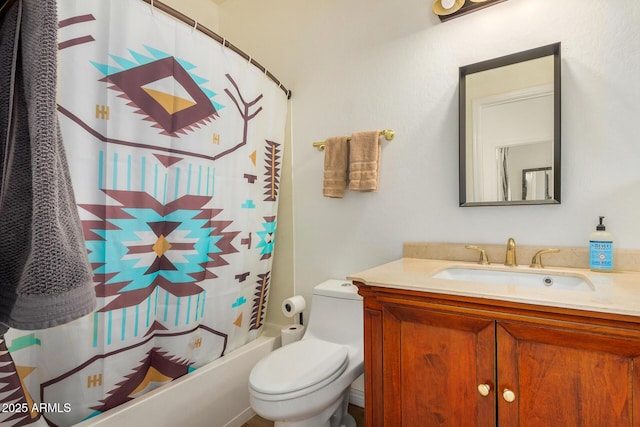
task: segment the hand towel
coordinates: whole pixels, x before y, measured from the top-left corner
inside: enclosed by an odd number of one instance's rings
[[[88,260],[80,221],[72,189],[68,167],[57,118],[56,101],[57,59],[57,0],[18,0],[0,19],[0,53],[3,59],[0,63],[0,211],[0,336],[10,327],[29,330],[47,328],[65,323],[94,311],[96,303],[92,270]]]
[[[324,157],[323,195],[326,197],[337,198],[343,198],[347,184],[348,150],[348,136],[329,137],[325,142]]]
[[[349,189],[356,191],[377,191],[378,183],[380,152],[379,130],[353,133],[349,149]]]

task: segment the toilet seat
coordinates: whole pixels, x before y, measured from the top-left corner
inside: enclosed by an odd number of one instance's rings
[[[343,373],[348,364],[348,350],[346,346],[313,338],[309,338],[290,344],[275,351],[255,365],[250,375],[249,381],[250,387],[253,391],[259,393],[264,400],[279,400],[285,398],[291,398],[309,393],[320,388],[334,380]]]

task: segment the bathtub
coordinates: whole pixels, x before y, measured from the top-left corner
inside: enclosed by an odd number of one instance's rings
[[[74,425],[80,427],[164,426],[178,426],[235,427],[240,426],[255,414],[249,404],[248,380],[250,372],[255,363],[280,345],[280,329],[266,325],[260,337],[240,348],[188,374],[137,398],[90,419]]]

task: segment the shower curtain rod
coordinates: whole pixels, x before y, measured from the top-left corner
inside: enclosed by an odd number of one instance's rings
[[[236,53],[260,70],[282,89],[289,100],[293,93],[285,87],[276,77],[263,66],[256,61],[250,56],[221,36],[204,26],[200,24],[195,20],[189,17],[167,5],[159,1],[151,0],[142,0],[157,9],[189,25],[223,45]]]

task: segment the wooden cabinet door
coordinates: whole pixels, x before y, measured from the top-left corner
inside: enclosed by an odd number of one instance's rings
[[[447,313],[435,310],[383,303],[383,371],[382,380],[384,391],[384,424],[374,423],[388,427],[394,426],[417,427],[431,426],[480,427],[496,426],[495,401],[495,322],[488,318]],[[478,390],[478,384],[487,384],[491,391],[484,397]]]
[[[638,340],[622,336],[613,336],[587,330],[575,330],[518,323],[498,322],[497,331],[498,423],[502,426],[518,426],[522,427],[557,426],[606,427],[640,425],[640,344]],[[511,389],[515,400],[509,404],[502,396],[503,389]]]

